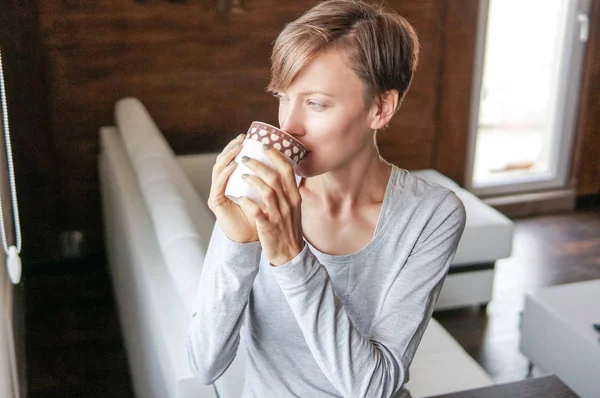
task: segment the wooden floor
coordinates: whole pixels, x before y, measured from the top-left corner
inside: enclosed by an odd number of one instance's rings
[[[133,397],[132,388],[106,265],[103,259],[51,265],[47,270],[36,269],[25,275],[27,369],[29,397]],[[474,308],[437,313],[433,315],[485,369],[497,383],[524,379],[527,372],[527,362],[518,349],[518,325],[525,292],[537,287],[600,278],[600,210],[596,209],[578,211],[574,213],[517,220],[512,257],[497,262],[494,297],[485,312]]]
[[[520,380],[526,377],[528,360],[518,351],[520,314],[523,308],[525,292],[539,287],[595,279],[600,279],[600,210],[594,209],[570,214],[535,217],[528,219],[514,220],[516,225],[513,247],[513,255],[509,258],[497,261],[493,297],[485,312],[473,309],[447,311],[434,314],[434,318],[438,320],[468,352],[475,359],[482,365],[496,383]]]
[[[29,398],[64,397],[124,398],[134,396],[111,285],[104,259],[97,259],[49,265],[49,270],[36,270],[35,275],[25,275],[26,327],[26,361]]]

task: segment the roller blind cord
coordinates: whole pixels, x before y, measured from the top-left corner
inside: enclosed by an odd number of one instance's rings
[[[4,77],[3,69],[2,52],[0,48],[0,90],[4,133],[8,167],[9,180],[15,229],[16,241],[16,246],[13,245],[8,248],[3,212],[1,195],[0,198],[0,224],[3,248],[7,256],[7,270],[12,283],[17,284],[20,282],[22,270],[21,263],[19,256],[22,248],[20,223],[16,188],[12,153],[10,135]]]

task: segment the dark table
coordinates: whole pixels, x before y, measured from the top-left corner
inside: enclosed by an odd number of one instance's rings
[[[527,379],[521,381],[465,391],[455,393],[440,395],[430,398],[504,398],[508,397],[513,398],[575,398],[580,397],[558,379],[555,375],[542,377]]]

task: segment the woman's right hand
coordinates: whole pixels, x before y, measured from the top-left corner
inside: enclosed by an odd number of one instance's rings
[[[217,157],[212,172],[212,182],[208,202],[208,206],[215,215],[220,227],[228,238],[234,242],[243,243],[255,242],[259,240],[255,220],[251,215],[247,215],[240,206],[226,197],[224,193],[228,179],[238,165],[234,160],[241,150],[245,135],[242,134],[229,143]]]

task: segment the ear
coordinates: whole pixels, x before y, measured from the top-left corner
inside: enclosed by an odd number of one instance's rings
[[[372,122],[370,127],[375,130],[379,130],[386,126],[391,119],[395,112],[398,103],[399,95],[398,90],[388,90],[382,94],[381,99],[374,104],[375,109],[375,113],[373,117]]]

